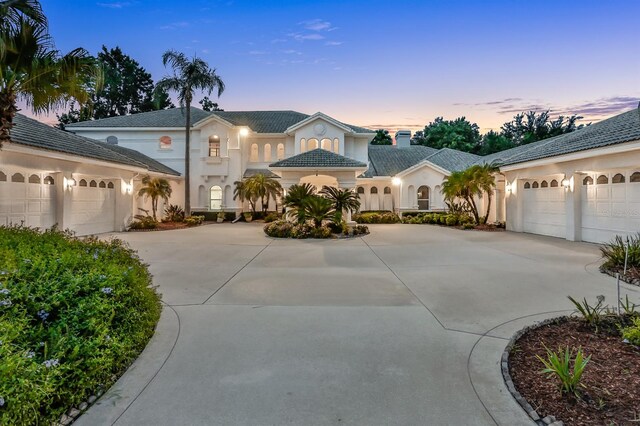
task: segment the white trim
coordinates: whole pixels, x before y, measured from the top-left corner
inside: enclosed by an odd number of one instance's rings
[[[65,129],[73,133],[77,131],[110,131],[112,132],[123,131],[185,131],[185,127],[120,127],[78,127],[66,126]],[[193,124],[190,129],[193,130]]]
[[[400,177],[404,176],[408,174],[425,166],[429,167],[436,171],[440,172],[446,176],[450,176],[451,172],[431,162],[427,159],[421,161],[415,165],[403,170],[394,176]]]
[[[268,170],[277,171],[327,171],[331,170],[336,171],[366,171],[367,167],[268,167]],[[249,168],[254,168],[253,166]]]
[[[295,133],[296,130],[318,119],[322,119],[343,130],[351,134],[355,133],[352,129],[348,127],[344,124],[339,122],[333,118],[321,112],[316,112],[316,113],[295,124],[294,124],[285,130],[285,133],[290,135]]]

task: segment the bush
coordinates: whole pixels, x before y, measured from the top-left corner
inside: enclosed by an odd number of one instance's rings
[[[326,226],[322,226],[317,228],[312,228],[309,234],[310,238],[322,239],[331,238],[333,234],[330,228]]]
[[[463,226],[463,229],[468,230],[476,228],[474,227],[476,226],[472,223],[465,222],[462,226]]]
[[[578,348],[575,357],[572,351],[567,346],[563,351],[560,347],[557,353],[545,347],[547,354],[546,359],[536,355],[537,358],[542,362],[545,367],[541,372],[550,374],[548,376],[555,376],[560,382],[561,393],[570,393],[578,396],[578,388],[582,375],[587,364],[589,363],[591,356],[585,358],[581,348]]]
[[[159,296],[151,286],[151,276],[135,252],[120,240],[101,241],[94,238],[80,240],[72,237],[70,233],[53,230],[43,232],[25,227],[0,227],[0,306],[0,396],[5,401],[0,410],[0,424],[55,424],[64,412],[84,401],[97,391],[111,386],[143,349],[152,335],[160,314]]]
[[[280,219],[280,215],[278,213],[274,212],[269,212],[264,218],[264,222],[268,223],[273,222],[279,219]]]
[[[640,346],[640,317],[636,317],[632,318],[633,325],[622,329],[622,337],[632,344],[636,346]]]
[[[137,220],[133,222],[129,225],[129,229],[139,230],[148,229],[153,229],[157,228],[158,224],[151,216],[140,216]]]
[[[352,227],[353,236],[354,235],[364,235],[369,234],[369,230],[367,226],[365,225],[356,225]]]
[[[617,235],[611,242],[602,246],[601,251],[604,261],[602,268],[615,272],[620,271],[621,273],[624,266],[625,258],[626,238]],[[628,270],[632,268],[640,268],[640,233],[633,236],[629,236],[628,265]]]
[[[180,222],[184,221],[185,213],[183,208],[177,205],[170,205],[165,208],[164,212],[165,216],[164,221],[171,222]]]
[[[398,215],[392,212],[383,211],[381,212],[363,212],[356,214],[352,216],[353,220],[357,223],[366,224],[388,224],[397,223],[401,221]]]
[[[194,215],[187,217],[184,219],[184,223],[186,223],[188,227],[200,225],[204,222],[204,216],[199,215],[195,216]]]
[[[287,238],[291,237],[291,232],[293,227],[292,223],[285,220],[278,220],[273,222],[269,223],[263,228],[266,235],[277,238]]]
[[[445,224],[448,226],[456,226],[458,223],[458,217],[455,215],[452,214],[445,216]]]

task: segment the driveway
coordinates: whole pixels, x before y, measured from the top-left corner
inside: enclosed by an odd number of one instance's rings
[[[568,313],[571,308],[567,295],[592,299],[603,293],[609,302],[615,301],[615,281],[597,271],[599,252],[596,245],[516,233],[462,231],[426,225],[371,225],[371,235],[359,239],[318,241],[276,240],[265,237],[257,224],[214,224],[185,230],[119,234],[148,262],[166,305],[155,336],[133,367],[77,423],[81,425],[331,425],[505,425],[532,424],[501,382],[499,359],[511,335],[522,327],[548,317]],[[623,287],[633,300],[639,299],[638,287]]]

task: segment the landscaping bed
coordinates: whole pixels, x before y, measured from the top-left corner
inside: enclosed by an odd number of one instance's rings
[[[0,425],[68,423],[92,402],[122,375],[143,349],[153,334],[161,312],[160,297],[151,286],[151,275],[136,253],[120,240],[103,241],[93,238],[78,239],[68,233],[55,230],[41,231],[24,227],[0,227],[0,378]]]
[[[590,323],[581,318],[572,317],[559,319],[529,330],[516,340],[508,356],[510,378],[520,394],[535,410],[540,418],[552,416],[568,425],[608,425],[637,424],[640,417],[640,348],[624,341],[619,328],[631,326],[631,313],[619,317],[609,313],[597,319],[597,332],[594,327],[596,323]],[[549,359],[547,349],[563,354],[566,347],[575,355],[580,347],[585,358],[590,357],[579,380],[576,393],[560,392],[560,377],[541,372],[545,366],[540,359]],[[572,355],[570,364],[572,369],[574,363]]]
[[[368,226],[363,225],[350,226],[343,223],[339,224],[329,223],[316,227],[308,223],[297,224],[286,220],[278,220],[267,224],[263,229],[266,235],[276,238],[311,239],[347,238],[369,234]]]
[[[640,285],[640,232],[638,234],[628,237],[628,239],[617,236],[610,242],[601,246],[601,251],[604,261],[600,267],[600,271],[615,278],[619,272],[621,280],[634,285]],[[625,271],[625,260],[626,251],[628,251],[626,274]]]

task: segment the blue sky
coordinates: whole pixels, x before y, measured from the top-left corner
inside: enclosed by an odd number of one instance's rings
[[[519,110],[551,108],[555,113],[580,113],[591,122],[637,106],[640,96],[640,1],[346,1],[254,1],[42,0],[42,4],[50,21],[50,30],[60,51],[82,46],[95,55],[102,45],[118,47],[141,63],[157,79],[168,73],[161,63],[161,54],[169,48],[200,56],[219,72],[228,87],[218,103],[226,110],[292,109],[307,113],[321,111],[348,123],[379,128],[419,128],[438,116],[453,118],[463,115],[479,124],[484,132],[507,121]]]

